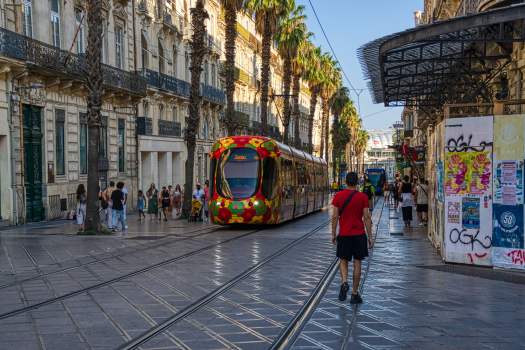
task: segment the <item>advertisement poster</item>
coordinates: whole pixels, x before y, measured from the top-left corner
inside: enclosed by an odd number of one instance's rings
[[[461,210],[461,206],[460,202],[454,202],[450,201],[452,202],[448,202],[448,223],[455,224],[459,224],[460,222]]]
[[[471,197],[462,197],[462,224],[463,228],[468,229],[480,229],[480,199]]]
[[[507,206],[498,204],[494,204],[493,211],[494,219],[493,242],[493,247],[509,248],[524,249],[524,219],[523,221],[524,210],[523,205]]]
[[[515,206],[516,204],[516,187],[512,186],[503,186],[502,189],[502,195],[501,204],[504,205]]]
[[[493,202],[496,204],[502,204],[502,190],[504,186],[511,186],[515,188],[516,194],[516,204],[523,204],[524,199],[523,192],[523,182],[524,160],[505,160],[501,161],[499,160],[494,162],[494,166],[493,169],[494,173],[493,180]],[[515,181],[509,183],[503,182],[509,180],[510,172],[514,173],[513,167],[515,170]],[[503,174],[503,165],[505,161],[507,170],[507,177],[508,178],[504,179]]]
[[[469,171],[470,153],[466,152],[447,152],[445,155],[445,167],[444,171],[445,177],[445,194],[464,194],[469,193]]]
[[[469,193],[475,195],[484,195],[490,193],[491,185],[491,173],[492,175],[491,167],[490,154],[489,150],[484,152],[469,152],[470,157],[468,165],[469,165],[468,169],[469,173],[467,177],[469,184]]]
[[[503,116],[494,116],[494,152],[497,153],[497,158],[500,160],[515,159],[524,159],[524,115],[505,115]]]
[[[516,164],[516,160],[503,160],[501,163],[501,182],[504,183],[508,183],[512,184],[516,182],[516,171],[517,173]]]

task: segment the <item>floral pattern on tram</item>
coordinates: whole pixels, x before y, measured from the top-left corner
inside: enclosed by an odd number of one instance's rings
[[[266,199],[261,193],[260,187],[258,192],[250,198],[242,200],[229,199],[221,197],[216,191],[211,197],[209,205],[212,221],[217,224],[243,223],[248,224],[275,224],[280,222],[281,206],[280,195],[272,200]],[[216,141],[213,146],[210,155],[211,158],[219,158],[222,153],[228,149],[232,148],[245,147],[253,149],[260,155],[261,161],[266,157],[270,157],[277,160],[279,156],[276,143],[272,140],[265,137],[249,136],[241,136],[233,138],[227,138]],[[282,179],[279,179],[279,188],[281,188],[281,183]],[[280,163],[278,166],[280,171]]]

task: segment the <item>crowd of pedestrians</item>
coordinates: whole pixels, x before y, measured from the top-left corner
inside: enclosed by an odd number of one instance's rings
[[[142,221],[146,219],[145,209],[149,215],[150,220],[161,220],[168,221],[168,217],[175,213],[177,217],[181,215],[181,209],[184,196],[185,184],[183,189],[178,183],[174,189],[171,185],[167,187],[163,186],[160,192],[153,182],[145,194],[142,190],[138,190],[137,201],[137,208],[139,215],[138,221]],[[118,225],[117,221],[120,219],[122,231],[129,227],[126,224],[126,208],[128,197],[128,190],[124,187],[124,183],[111,181],[108,188],[103,191],[99,188],[99,209],[100,229],[103,229],[103,223],[107,221],[108,230],[116,231]],[[79,184],[76,192],[77,206],[75,214],[79,230],[82,231],[86,216],[87,192],[83,184]],[[204,208],[204,212],[206,217],[205,221],[209,220],[209,181],[206,180],[204,189],[201,189],[200,183],[197,183],[196,189],[193,193],[193,198],[203,202]]]

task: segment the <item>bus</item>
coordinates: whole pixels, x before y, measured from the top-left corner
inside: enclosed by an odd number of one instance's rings
[[[383,194],[383,189],[384,185],[387,181],[387,175],[385,169],[377,168],[379,169],[366,169],[365,172],[365,178],[370,178],[372,186],[374,186],[375,194],[379,196]]]

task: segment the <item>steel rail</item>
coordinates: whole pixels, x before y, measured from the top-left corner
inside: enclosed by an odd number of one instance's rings
[[[30,310],[36,309],[46,305],[82,294],[101,287],[106,286],[124,279],[129,278],[156,268],[162,266],[170,264],[176,261],[184,259],[188,257],[214,248],[218,246],[241,238],[253,234],[262,230],[257,230],[211,245],[191,252],[178,257],[172,258],[136,271],[112,279],[101,283],[72,292],[63,295],[55,298],[49,299],[39,303],[19,309],[8,312],[0,315],[0,320],[8,318]]]
[[[180,239],[174,239],[170,242],[164,242],[156,244],[152,246],[146,247],[129,252],[123,253],[118,255],[114,255],[110,257],[96,260],[91,262],[68,268],[63,269],[48,273],[33,277],[10,283],[2,285],[0,285],[0,289],[2,289],[18,285],[40,279],[81,268],[100,263],[110,260],[145,251],[167,245],[202,236],[203,235],[223,230],[220,228],[209,232],[202,233],[194,236],[188,237],[184,237]],[[189,232],[192,233],[210,229],[211,228],[207,228],[205,229]],[[164,238],[160,239],[163,240],[169,238],[169,235]],[[35,266],[38,266],[35,261]],[[25,247],[22,248],[25,250]]]
[[[339,268],[339,258],[335,258],[330,265],[323,276],[318,283],[307,300],[293,318],[278,336],[267,350],[287,350],[291,348],[317,308],[331,284]]]
[[[233,287],[237,284],[257,271],[275,259],[288,251],[318,231],[325,226],[329,224],[333,220],[329,220],[319,226],[270,256],[248,269],[213,291],[209,293],[165,320],[136,337],[118,347],[114,350],[128,350],[135,349],[186,317],[197,311]]]

